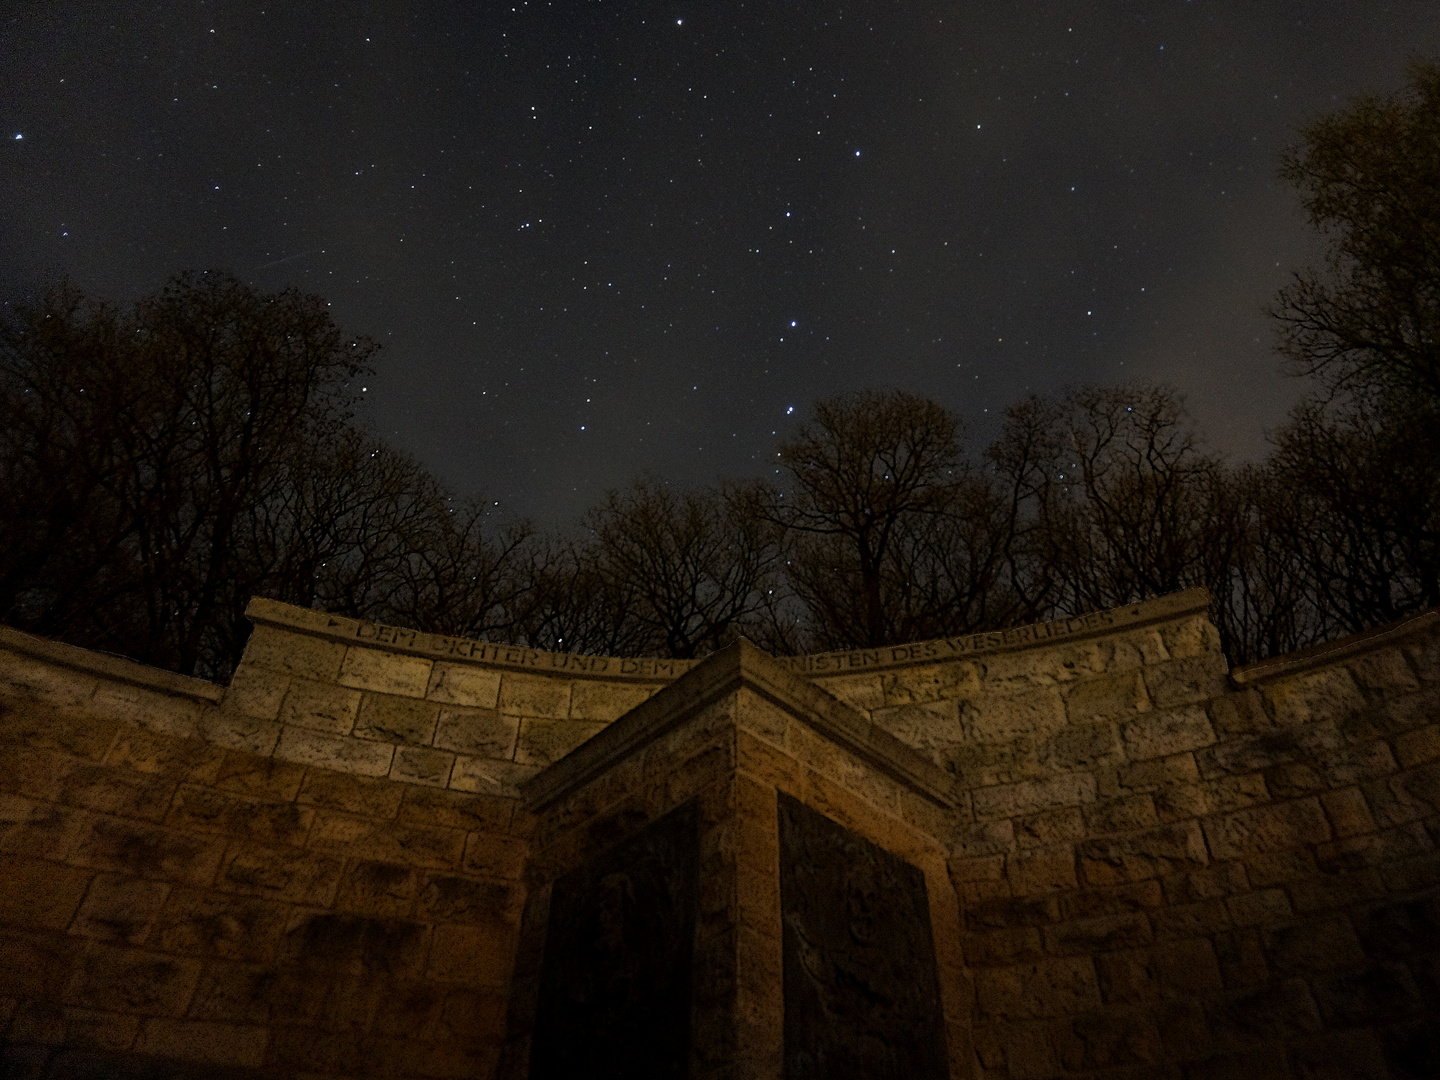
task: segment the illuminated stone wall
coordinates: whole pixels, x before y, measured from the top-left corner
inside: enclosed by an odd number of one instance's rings
[[[0,1026],[8,1075],[302,1076],[491,1077],[498,1066],[533,817],[520,805],[519,786],[692,669],[692,662],[566,656],[367,624],[257,599],[249,610],[257,629],[226,689],[0,629]],[[976,1076],[1433,1076],[1440,1067],[1440,615],[1432,613],[1346,643],[1229,671],[1200,593],[1184,593],[1081,619],[935,642],[786,659],[781,663],[940,767],[953,783],[956,809],[942,829],[960,942],[940,962],[963,967],[969,998],[961,1059]],[[819,768],[844,771],[843,753],[810,746]]]

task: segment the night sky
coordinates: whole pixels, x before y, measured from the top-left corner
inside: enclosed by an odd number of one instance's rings
[[[365,397],[368,422],[464,493],[485,492],[507,509],[558,524],[642,469],[683,484],[759,473],[816,396],[888,384],[936,397],[965,417],[975,447],[993,435],[999,411],[1025,393],[1082,381],[1165,380],[1181,388],[1213,444],[1239,457],[1256,455],[1302,387],[1280,375],[1264,306],[1290,273],[1319,250],[1275,165],[1301,124],[1360,92],[1398,89],[1409,55],[1440,56],[1440,2],[1137,0],[1130,2],[581,2],[59,2],[2,0],[0,29],[0,300],[28,300],[67,273],[83,288],[122,301],[146,294],[179,269],[221,267],[267,290],[290,284],[325,295],[341,327],[384,343]]]

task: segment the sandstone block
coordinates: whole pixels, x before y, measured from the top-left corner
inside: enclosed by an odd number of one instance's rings
[[[1352,787],[1322,793],[1320,797],[1335,836],[1340,839],[1375,831],[1377,827],[1362,793],[1358,788]]]
[[[1112,722],[1074,724],[1039,744],[1036,755],[1045,772],[1088,770],[1103,766],[1119,765],[1125,757],[1116,727]]]
[[[194,737],[202,709],[200,703],[191,699],[176,697],[127,684],[103,682],[98,685],[89,707],[99,716],[132,722],[147,730],[187,738]]]
[[[264,1027],[172,1019],[152,1018],[144,1021],[134,1047],[136,1053],[171,1059],[201,1062],[210,1065],[258,1069],[264,1062],[268,1033]]]
[[[1045,950],[1041,930],[1034,927],[1016,927],[1003,929],[967,931],[962,934],[962,953],[965,962],[971,966],[999,967],[1043,959]]]
[[[1276,926],[1261,931],[1262,944],[1270,963],[1277,971],[1287,974],[1321,972],[1366,962],[1366,955],[1348,918],[1337,914],[1324,917],[1313,917],[1297,924]]]
[[[983,969],[975,972],[976,990],[979,1008],[985,1015],[1002,1018],[1035,1018],[1063,1016],[1092,1011],[1099,1008],[1101,1001],[1094,965],[1089,957],[1073,957],[1040,961],[1003,968]]]
[[[605,724],[565,720],[527,719],[520,720],[514,760],[519,764],[544,767],[557,760],[603,729]]]
[[[1401,766],[1408,768],[1440,758],[1440,722],[1400,735],[1395,741],[1395,754]]]
[[[1289,679],[1278,680],[1265,686],[1263,694],[1278,723],[1284,726],[1299,726],[1336,719],[1359,712],[1365,707],[1365,700],[1349,671],[1342,667],[1333,667],[1302,674]]]
[[[1220,651],[1221,645],[1218,631],[1206,616],[1196,616],[1179,622],[1165,625],[1160,628],[1160,633],[1170,657],[1178,660]]]
[[[486,709],[493,709],[497,706],[501,675],[500,671],[445,661],[436,661],[433,665],[430,681],[425,695],[428,699],[443,704]]]
[[[70,923],[86,892],[91,875],[88,871],[38,859],[0,854],[0,922],[36,929],[63,931]]]
[[[908,704],[876,709],[873,714],[874,722],[887,732],[908,745],[932,757],[940,750],[964,739],[960,718],[960,703],[951,700],[917,704]],[[785,720],[785,714],[776,709],[776,719]]]
[[[456,755],[447,752],[416,747],[403,747],[397,747],[390,772],[390,779],[397,781],[443,788],[448,785]]]
[[[1049,776],[1051,772],[1040,765],[1036,752],[1034,740],[1028,738],[1004,744],[964,744],[941,748],[935,756],[936,763],[960,779],[966,787],[980,787],[1020,782]]]
[[[414,908],[419,889],[419,872],[412,867],[373,860],[360,860],[351,864],[340,887],[336,902],[337,910],[383,919],[403,919],[409,916]]]
[[[404,799],[398,815],[400,822],[408,824],[462,829],[460,830],[505,833],[510,826],[515,808],[515,801],[482,794],[466,794],[451,790],[442,791],[423,787],[410,787],[405,790]]]
[[[1197,705],[1154,714],[1125,724],[1122,731],[1127,756],[1133,761],[1141,761],[1170,756],[1199,749],[1215,742],[1215,736],[1207,714],[1202,706]]]
[[[878,675],[860,676],[838,676],[826,678],[816,678],[816,683],[828,692],[860,711],[870,713],[884,707],[887,703],[882,684],[882,677]]]
[[[1306,844],[1316,844],[1331,840],[1332,833],[1318,798],[1309,798],[1254,808],[1207,821],[1204,826],[1211,850],[1218,859],[1239,858]]]
[[[1092,804],[1083,809],[1086,828],[1092,833],[1112,833],[1146,829],[1159,824],[1154,797],[1148,794],[1131,795]]]
[[[343,859],[326,854],[272,848],[245,842],[227,852],[216,881],[216,888],[225,891],[304,904],[327,905],[333,902],[344,865]]]
[[[1247,876],[1245,863],[1232,862],[1215,862],[1204,868],[1166,876],[1161,882],[1167,904],[1184,904],[1226,897],[1250,890],[1251,884]]]
[[[1139,670],[1128,670],[1078,682],[1069,688],[1065,696],[1065,705],[1071,723],[1081,723],[1099,719],[1122,718],[1150,710],[1151,704],[1144,680]]]
[[[570,717],[571,684],[552,679],[507,672],[502,677],[497,706],[501,711],[524,716],[560,720]]]
[[[377,818],[395,818],[406,790],[384,778],[365,777],[319,769],[311,769],[306,772],[296,799],[300,804],[334,809]]]
[[[394,751],[393,745],[353,738],[327,735],[294,727],[283,729],[274,754],[280,759],[334,770],[370,776],[384,776],[388,774]]]
[[[417,917],[425,921],[482,926],[518,933],[524,905],[524,890],[514,882],[432,873],[427,874],[419,894]]]
[[[1000,819],[961,826],[953,835],[952,842],[953,854],[960,859],[984,856],[991,856],[1009,851],[1016,847],[1016,842],[1013,823],[1005,819]]]
[[[1012,833],[1015,842],[1022,848],[1031,848],[1063,844],[1072,844],[1087,835],[1084,817],[1079,807],[1069,807],[1058,810],[1046,811],[1015,820]]]
[[[269,959],[286,924],[289,909],[286,904],[266,900],[178,887],[171,891],[163,907],[156,917],[148,942],[150,947],[167,953],[261,963]]]
[[[257,624],[248,639],[239,669],[253,667],[333,684],[337,680],[347,647],[343,643]]]
[[[1018,1080],[1043,1080],[1060,1075],[1060,1065],[1051,1040],[1050,1025],[1035,1021],[1007,1022],[998,1025],[998,1042],[1003,1051],[1006,1076]]]
[[[58,999],[71,977],[74,967],[85,947],[84,941],[48,932],[11,928],[0,930],[0,1000],[13,1001],[18,998]]]
[[[1215,935],[1212,939],[1226,987],[1233,990],[1237,990],[1261,985],[1270,981],[1270,974],[1260,939],[1260,931],[1253,929],[1241,929]]]
[[[478,987],[504,988],[508,983],[515,944],[513,936],[491,927],[443,924],[435,928],[434,941],[425,976],[432,980]]]
[[[1249,857],[1244,863],[1247,880],[1256,888],[1278,885],[1314,875],[1319,872],[1313,855],[1308,847],[1282,849]]]
[[[1076,1071],[1119,1066],[1153,1064],[1160,1062],[1164,1055],[1160,1032],[1154,1017],[1147,1012],[1110,1010],[1099,1016],[1068,1019],[1057,1026],[1054,1039],[1060,1061],[1067,1070]]]
[[[305,771],[302,766],[269,758],[232,752],[226,754],[208,781],[211,786],[244,795],[268,800],[289,801],[294,799],[301,785]]]
[[[77,844],[72,858],[74,862],[97,869],[204,886],[212,879],[225,851],[225,839],[218,836],[194,836],[174,830],[108,817],[94,817],[88,823]]]
[[[312,809],[291,803],[269,803],[243,799],[215,790],[185,785],[178,792],[166,822],[170,827],[203,832],[215,832],[258,840],[262,842],[303,846],[314,814]]]
[[[1087,841],[1079,849],[1080,871],[1087,884],[1100,886],[1121,884],[1174,873],[1188,872],[1208,865],[1209,857],[1199,825],[1191,821],[1124,835]]]
[[[235,672],[222,700],[223,708],[260,719],[273,720],[277,718],[281,704],[289,685],[289,677],[256,666],[241,665]]]
[[[1044,929],[1045,948],[1051,955],[1091,955],[1147,945],[1153,940],[1153,933],[1148,919],[1143,912],[1129,912],[1068,921]]]
[[[103,941],[117,941],[132,945],[142,944],[172,887],[169,883],[128,876],[100,874],[95,877],[70,928],[70,933]]]
[[[1201,937],[1213,937],[1232,928],[1233,921],[1226,902],[1222,900],[1210,900],[1161,908],[1152,913],[1152,924],[1157,940],[1169,941]]]
[[[319,811],[309,841],[311,847],[339,853],[344,852],[360,857],[379,859],[406,865],[443,869],[457,867],[465,845],[465,834],[457,830],[378,821],[330,811]]]
[[[267,756],[273,753],[281,728],[279,721],[255,718],[230,710],[207,709],[200,713],[196,726],[196,738],[215,746],[255,755]]]
[[[317,911],[296,910],[290,919],[277,954],[282,965],[302,967],[312,972],[357,976],[368,974],[401,978],[417,978],[422,972],[431,940],[431,928],[421,924],[396,920],[369,919],[354,915]]]
[[[1013,895],[1019,897],[1077,887],[1075,851],[1069,844],[1013,853],[1007,857],[1007,874]]]
[[[1050,779],[978,789],[972,793],[972,803],[977,819],[1015,817],[1035,811],[1061,806],[1086,804],[1096,801],[1096,782],[1092,774],[1064,774]]]
[[[1104,794],[1110,797],[1142,793],[1154,793],[1175,785],[1198,781],[1200,777],[1194,753],[1186,752],[1177,755],[1128,764],[1115,770],[1113,786],[1108,784]]]
[[[155,775],[174,776],[178,781],[204,784],[213,783],[216,773],[226,755],[225,750],[193,741],[176,739],[137,729],[122,730],[105,756],[106,764],[129,771]]]
[[[146,774],[134,775],[125,770],[102,766],[77,763],[67,770],[60,784],[59,800],[66,804],[100,812],[153,821],[165,818],[176,785],[167,778]]]
[[[582,680],[574,683],[571,695],[569,719],[608,723],[613,721],[651,697],[658,687],[640,684],[610,684],[596,681]]]
[[[1272,1043],[1277,1035],[1299,1042],[1311,1037],[1322,1028],[1319,1011],[1306,983],[1297,978],[1229,996],[1224,1001],[1213,1003],[1208,1010],[1213,1031],[1222,1046],[1244,1045],[1261,1041]]]
[[[422,700],[383,694],[366,694],[362,699],[354,732],[355,737],[381,741],[407,743],[420,746],[431,745],[438,724],[439,706]]]
[[[1067,892],[1059,897],[1059,915],[1062,920],[1071,921],[1142,912],[1161,906],[1164,902],[1164,896],[1160,883],[1154,880],[1146,880],[1121,886]]]
[[[11,695],[68,708],[82,706],[91,700],[99,681],[83,673],[56,667],[25,655],[6,649],[0,649],[0,687]]]
[[[1396,695],[1420,689],[1420,682],[1400,647],[1389,647],[1370,652],[1350,659],[1347,665],[1361,688],[1372,695],[1384,697]]]
[[[138,949],[103,947],[84,954],[66,997],[69,1003],[85,1007],[142,1016],[181,1016],[188,1004],[200,974],[202,962]]]
[[[508,760],[514,756],[520,723],[520,718],[501,714],[492,709],[476,710],[441,710],[434,742],[435,746],[465,754]]]
[[[128,1049],[133,1043],[141,1022],[139,1018],[80,1008],[66,1008],[62,1010],[66,1032],[66,1041],[74,1048],[120,1051]]]
[[[1056,689],[1045,687],[1037,687],[1019,692],[992,692],[967,698],[960,703],[959,726],[964,738],[975,744],[1006,743],[1018,738],[1042,739],[1063,730],[1067,722],[1064,702]]]
[[[1146,668],[1144,678],[1154,708],[1165,709],[1206,702],[1225,693],[1227,689],[1228,663],[1219,651],[1205,653]]]
[[[513,800],[518,798],[518,785],[539,771],[540,766],[458,755],[451,774],[450,789],[462,792],[474,792]]]
[[[1318,845],[1315,850],[1316,861],[1322,871],[1328,873],[1338,873],[1397,863],[1415,856],[1427,854],[1434,849],[1434,844],[1426,829],[1417,822],[1368,834]]]
[[[431,680],[433,661],[425,658],[405,655],[359,646],[350,646],[342,663],[338,680],[341,685],[357,689],[385,694],[417,698],[425,696]]]
[[[1230,897],[1225,902],[1234,925],[1238,927],[1276,925],[1294,917],[1288,897],[1283,889],[1272,888]]]
[[[361,699],[360,691],[351,688],[297,679],[292,681],[278,715],[282,723],[340,735],[349,734],[354,726]]]
[[[1256,690],[1251,688],[1236,692],[1231,692],[1211,700],[1208,707],[1214,728],[1222,740],[1264,733],[1274,728],[1274,722],[1265,710],[1262,698]]]
[[[513,881],[519,881],[529,845],[515,837],[501,837],[483,832],[471,832],[465,843],[464,869],[469,873],[502,878]]]

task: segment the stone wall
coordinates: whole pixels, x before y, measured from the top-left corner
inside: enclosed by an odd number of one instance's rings
[[[493,1075],[520,912],[529,818],[516,787],[691,668],[688,662],[564,656],[367,624],[257,599],[249,611],[257,627],[228,689],[0,630],[0,1026],[13,1075],[149,1074],[428,1077]],[[1201,593],[1190,592],[1073,620],[943,641],[788,659],[783,662],[946,769],[957,781],[960,823],[948,840],[971,1003],[974,1074],[987,1077],[1433,1076],[1440,1065],[1440,614],[1292,657],[1229,672]]]

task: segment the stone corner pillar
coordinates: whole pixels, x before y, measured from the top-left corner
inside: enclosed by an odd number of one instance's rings
[[[715,654],[533,779],[522,790],[538,820],[527,869],[528,899],[516,961],[502,1078],[513,1080],[619,1076],[643,1078],[938,1080],[971,1076],[970,989],[961,962],[957,905],[941,840],[952,828],[956,797],[947,774],[854,711],[743,640]]]

